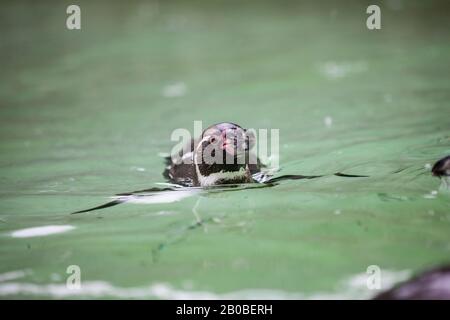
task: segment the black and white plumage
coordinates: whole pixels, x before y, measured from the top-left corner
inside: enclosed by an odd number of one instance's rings
[[[196,139],[191,140],[182,150],[166,158],[166,168],[163,174],[170,182],[185,186],[197,186],[206,187],[215,185],[245,183],[255,182],[253,176],[261,172],[261,167],[259,159],[252,152],[252,148],[254,144],[254,134],[236,124],[227,122],[213,125],[204,130],[201,136]]]

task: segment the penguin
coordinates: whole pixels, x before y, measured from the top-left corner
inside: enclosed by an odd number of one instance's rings
[[[261,172],[261,163],[252,150],[255,143],[255,136],[251,131],[243,128],[235,123],[227,122],[212,125],[204,130],[199,138],[192,140],[181,150],[170,156],[165,158],[166,166],[163,175],[169,182],[188,187],[207,187],[219,185],[249,183],[255,182],[254,176]]]
[[[432,174],[435,176],[440,178],[445,177],[449,177],[450,175],[450,155],[447,156],[439,160],[433,165],[432,170]]]
[[[431,171],[433,175],[441,179],[443,189],[447,189],[450,188],[450,155],[447,156],[437,161],[433,166]]]

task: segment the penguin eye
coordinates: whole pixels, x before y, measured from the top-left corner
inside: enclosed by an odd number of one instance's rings
[[[215,144],[217,141],[217,137],[213,136],[212,135],[209,139],[209,141],[211,144]]]

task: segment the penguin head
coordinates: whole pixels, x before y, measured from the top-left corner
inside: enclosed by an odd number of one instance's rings
[[[223,173],[230,176],[232,172],[237,172],[242,171],[248,161],[248,156],[249,152],[254,145],[255,140],[253,132],[245,129],[234,123],[225,122],[212,125],[204,130],[194,151],[194,161],[197,167],[198,174],[204,177],[214,173]]]
[[[218,147],[218,149],[224,151],[227,155],[238,156],[242,155],[253,147],[255,138],[253,133],[243,128],[236,124],[224,122],[213,125],[204,130],[202,134],[202,140],[207,139],[206,144],[211,144]]]

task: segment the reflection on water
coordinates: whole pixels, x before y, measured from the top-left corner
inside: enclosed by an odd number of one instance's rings
[[[446,176],[448,177],[442,177],[441,179],[441,183],[439,189],[442,193],[445,193],[450,194],[450,176]]]
[[[207,187],[183,187],[185,186],[169,183],[158,183],[161,185],[168,185],[164,188],[154,188],[118,194],[115,196],[111,197],[112,201],[99,206],[74,212],[72,214],[84,213],[107,208],[124,203],[143,204],[151,204],[170,203],[177,202],[185,198],[198,194],[202,194],[235,191],[246,190],[258,188],[263,188],[277,186],[281,181],[311,179],[315,179],[323,177],[325,175],[316,176],[294,175],[284,175],[274,176],[266,174],[262,171],[253,175],[254,183],[215,185]],[[361,178],[369,176],[357,175],[350,175],[342,173],[336,173],[335,176],[351,178]]]
[[[12,232],[11,235],[13,238],[23,238],[34,237],[45,236],[54,234],[63,233],[71,230],[75,228],[74,226],[66,225],[50,225],[46,226],[36,227],[22,229],[18,230]]]
[[[310,295],[298,292],[286,292],[281,290],[267,289],[248,289],[224,293],[217,293],[206,291],[198,291],[190,289],[177,289],[166,283],[157,283],[149,286],[135,287],[118,287],[103,281],[91,281],[84,283],[80,289],[68,289],[65,284],[52,284],[40,285],[29,283],[24,283],[10,282],[0,283],[0,296],[22,295],[33,296],[40,296],[57,299],[78,297],[85,298],[99,298],[106,297],[122,299],[154,299],[177,300],[216,300],[220,299],[231,300],[247,300],[251,299],[262,300],[291,300],[298,299],[321,300],[354,299],[369,299],[381,291],[377,290],[368,290],[366,286],[366,278],[367,274],[357,274],[343,281],[339,285],[335,292],[323,292]],[[397,283],[406,280],[410,275],[409,270],[399,271],[395,271],[385,270],[382,290],[387,290]],[[185,286],[192,286],[192,284],[185,284]]]

